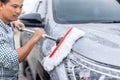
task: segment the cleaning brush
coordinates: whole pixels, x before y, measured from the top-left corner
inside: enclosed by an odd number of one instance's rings
[[[81,37],[83,37],[85,34],[85,32],[76,28],[69,28],[68,30],[60,41],[56,46],[53,46],[53,49],[49,55],[44,58],[43,62],[43,66],[45,70],[49,71],[53,70],[56,66],[60,64],[65,57],[67,57],[67,56],[70,52],[74,43],[75,43],[75,41]]]

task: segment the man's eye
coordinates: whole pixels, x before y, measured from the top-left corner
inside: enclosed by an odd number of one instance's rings
[[[16,5],[11,6],[14,8],[15,8],[19,7]]]
[[[20,6],[16,5],[12,5],[13,8],[22,8],[23,6],[24,5]]]
[[[24,5],[20,6],[20,8],[24,7],[22,6]]]

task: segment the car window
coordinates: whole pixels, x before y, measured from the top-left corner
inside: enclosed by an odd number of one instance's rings
[[[73,23],[88,22],[104,21],[111,20],[120,20],[120,5],[119,1],[115,0],[53,0],[53,13],[55,21],[61,23]]]

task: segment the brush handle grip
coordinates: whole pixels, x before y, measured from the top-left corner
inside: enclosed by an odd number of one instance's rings
[[[23,29],[22,30],[22,31],[26,31],[29,32],[34,33],[35,31],[25,28]]]
[[[56,39],[46,34],[43,34],[42,37],[45,38],[55,41],[58,41]],[[34,33],[35,31],[25,28],[20,27],[22,28],[20,28],[21,31],[25,31],[29,32]]]
[[[34,33],[35,31],[22,27],[19,27],[20,32],[21,31],[25,31],[29,32]]]

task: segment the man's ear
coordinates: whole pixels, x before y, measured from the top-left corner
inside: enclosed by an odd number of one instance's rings
[[[3,7],[3,3],[1,2],[0,2],[0,9],[1,11]]]

